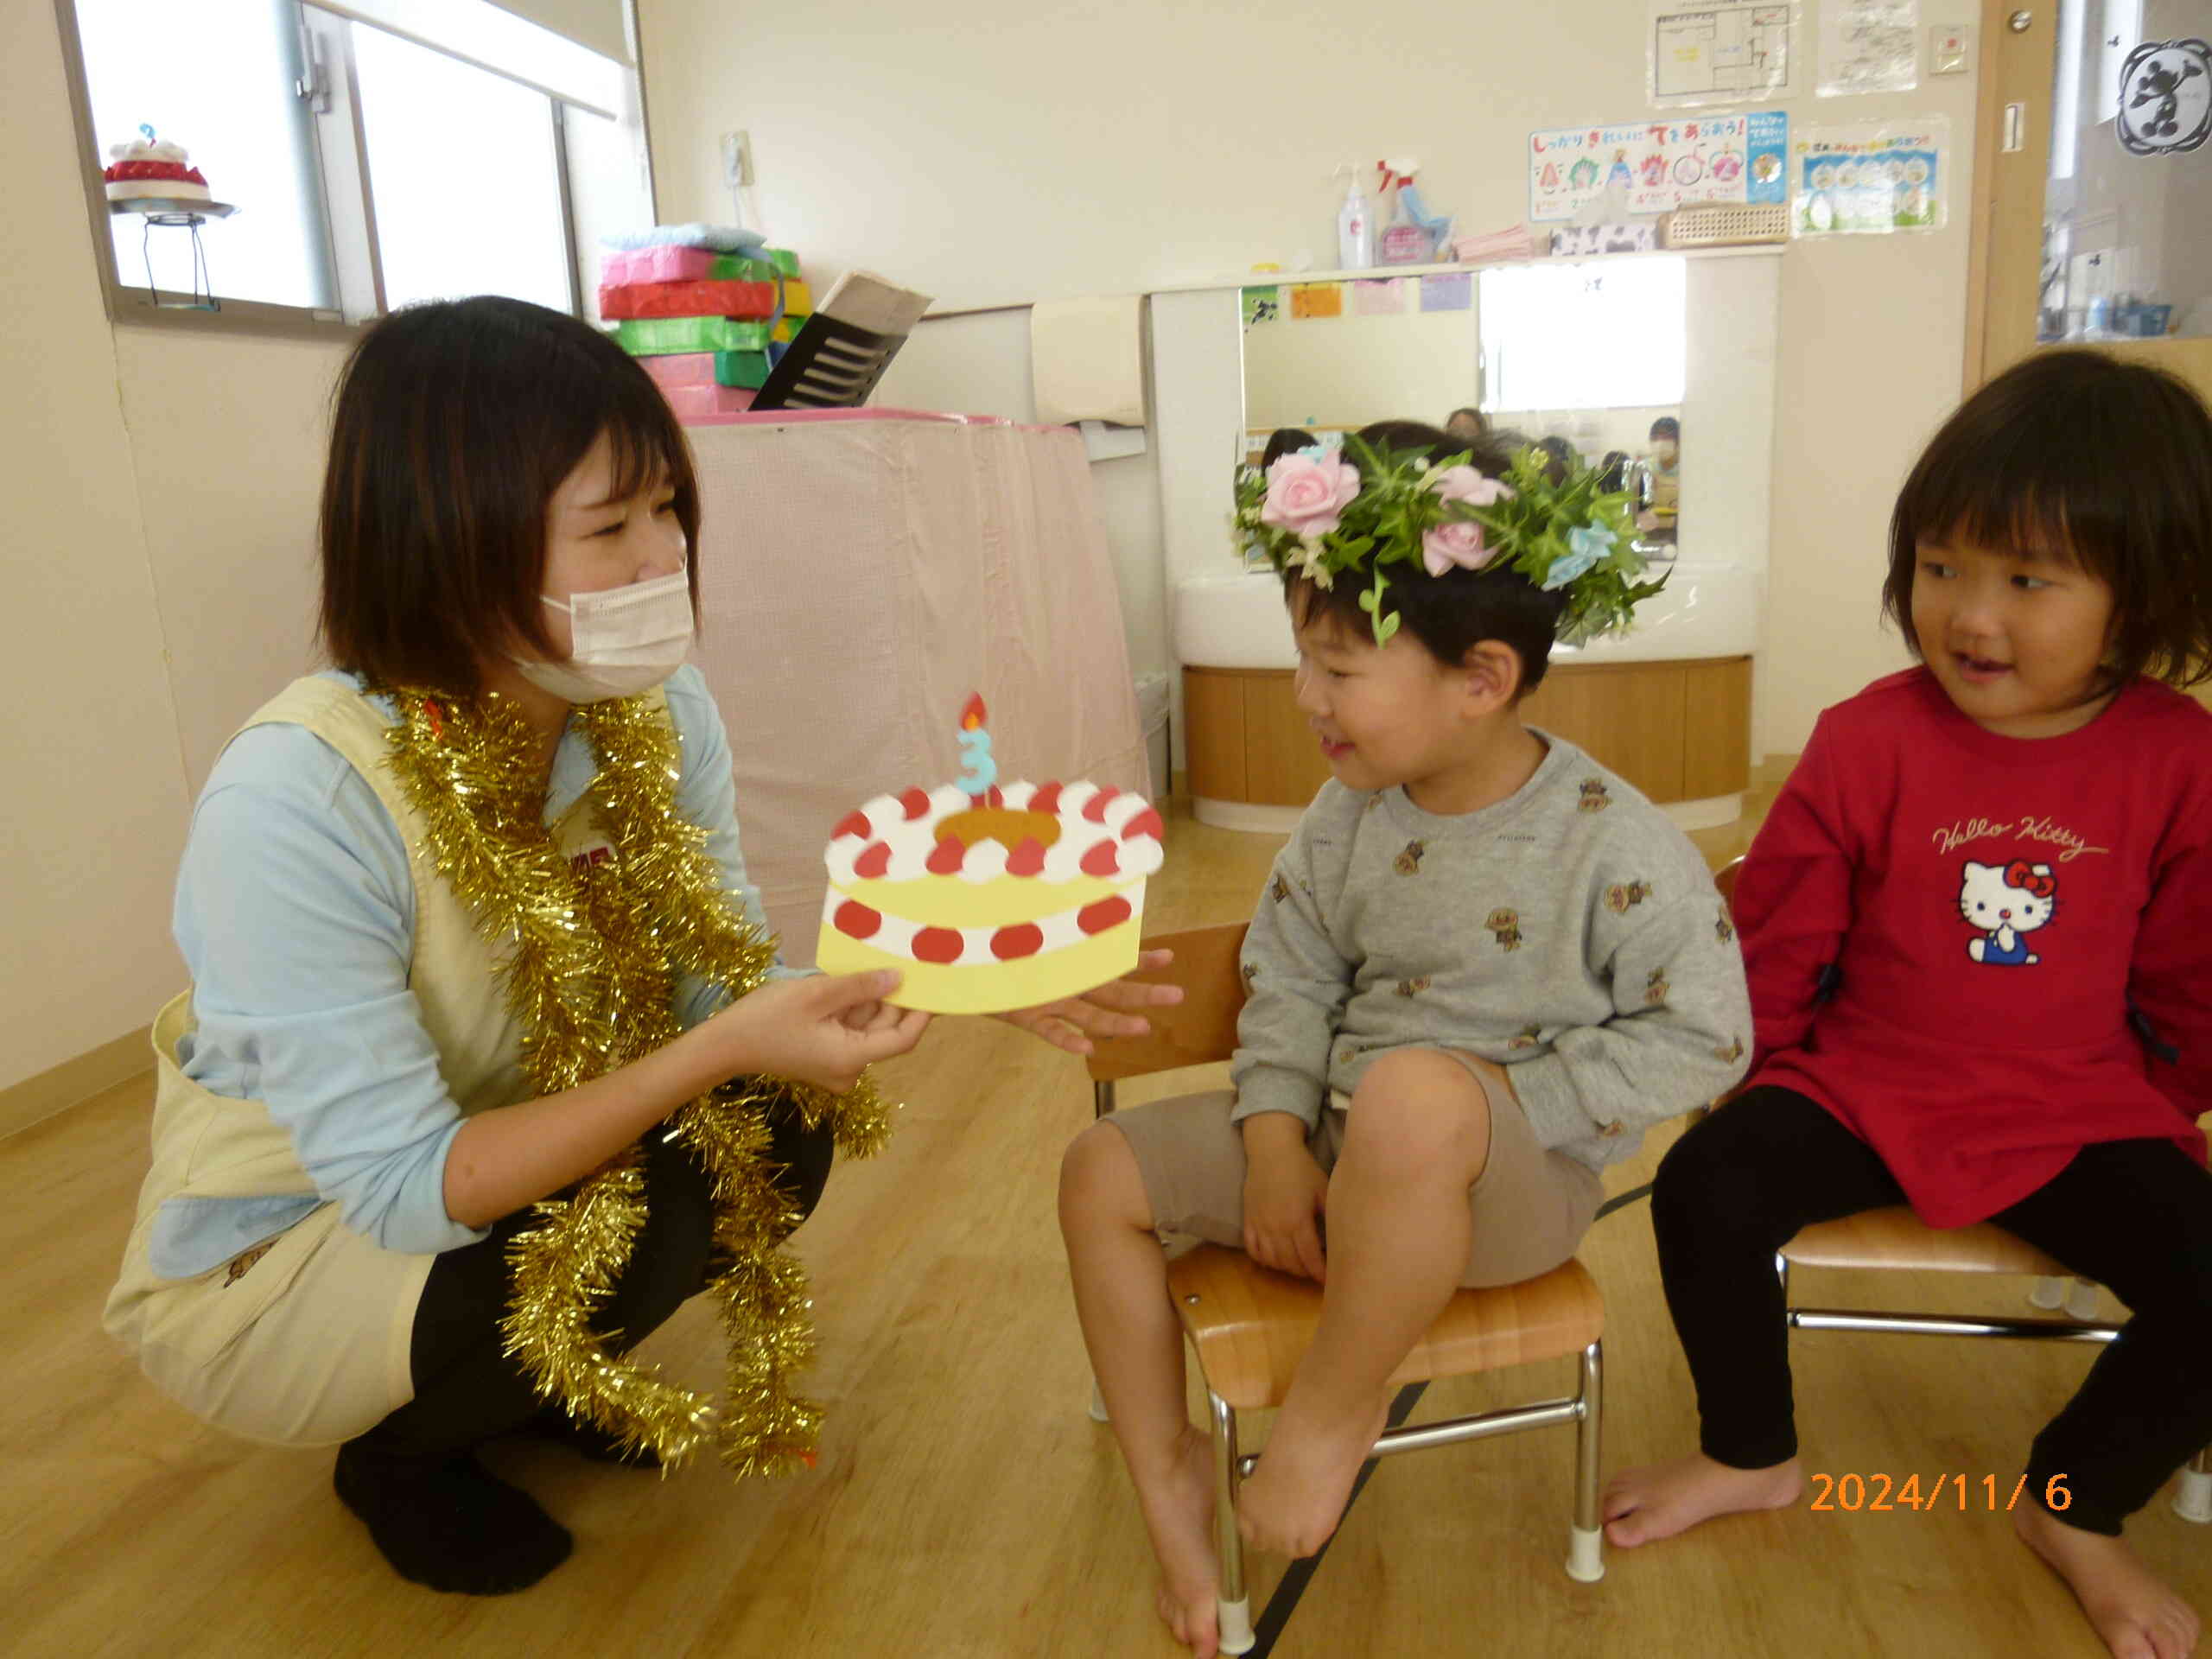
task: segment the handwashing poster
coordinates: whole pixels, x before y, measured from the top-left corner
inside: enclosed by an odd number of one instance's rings
[[[1783,203],[1787,198],[1784,174],[1789,146],[1788,116],[1778,110],[1740,115],[1541,130],[1529,135],[1529,216],[1532,222],[1569,220],[1618,188],[1625,213],[1653,214],[1700,204]]]
[[[1791,148],[1792,227],[1796,237],[1935,229],[1944,222],[1948,123],[1938,117],[1904,124],[1872,124],[1804,130]]]

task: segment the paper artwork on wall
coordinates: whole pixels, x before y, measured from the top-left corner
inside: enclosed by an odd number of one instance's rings
[[[1282,289],[1278,286],[1245,287],[1242,291],[1243,323],[1247,329],[1258,326],[1280,321],[1283,315]]]
[[[1936,229],[1945,222],[1948,163],[1948,122],[1940,117],[1891,124],[1865,124],[1803,130],[1792,145],[1792,234],[1800,238]]]
[[[1402,315],[1406,308],[1406,291],[1409,280],[1404,277],[1357,281],[1353,285],[1356,313],[1361,315]]]
[[[1825,0],[1820,9],[1819,97],[1829,97],[1911,91],[1916,88],[1919,20],[1918,0]]]
[[[1294,320],[1313,320],[1341,317],[1344,313],[1343,283],[1316,283],[1295,285],[1291,290],[1291,315]]]
[[[1425,313],[1467,310],[1471,308],[1472,273],[1462,272],[1427,274],[1420,278],[1420,310]]]

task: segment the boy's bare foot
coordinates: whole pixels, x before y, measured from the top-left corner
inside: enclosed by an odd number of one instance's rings
[[[1156,1604],[1161,1618],[1198,1659],[1210,1659],[1217,1653],[1218,1612],[1218,1571],[1213,1541],[1214,1481],[1211,1441],[1195,1428],[1186,1426],[1179,1441],[1171,1471],[1148,1493],[1140,1487],[1140,1503],[1160,1574]]]
[[[1248,1547],[1297,1559],[1313,1554],[1325,1544],[1340,1521],[1359,1471],[1388,1421],[1389,1399],[1387,1394],[1369,1414],[1349,1417],[1313,1429],[1292,1421],[1288,1408],[1281,1414],[1252,1477],[1243,1484],[1238,1501],[1240,1533]]]
[[[1802,1467],[1796,1459],[1758,1470],[1743,1470],[1723,1465],[1700,1453],[1673,1461],[1623,1471],[1608,1484],[1603,1503],[1606,1537],[1617,1547],[1630,1548],[1671,1536],[1719,1515],[1785,1508],[1796,1502],[1802,1489]]]
[[[2089,1621],[2115,1659],[2182,1659],[2195,1650],[2199,1632],[2199,1618],[2185,1601],[2158,1580],[2122,1539],[2072,1528],[2040,1504],[2024,1503],[2013,1512],[2015,1533],[2069,1585]]]

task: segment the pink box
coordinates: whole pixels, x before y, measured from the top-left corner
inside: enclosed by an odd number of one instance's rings
[[[681,422],[739,414],[749,410],[756,393],[753,390],[722,386],[710,384],[663,385],[663,394]]]
[[[637,359],[657,382],[665,388],[715,385],[715,353],[706,352],[651,356]]]
[[[601,282],[609,285],[708,279],[711,275],[717,255],[709,249],[673,246],[659,246],[626,251],[608,251],[602,255]]]

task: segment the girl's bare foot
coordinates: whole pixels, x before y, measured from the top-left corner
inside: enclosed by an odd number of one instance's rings
[[[1785,1508],[1796,1502],[1802,1489],[1802,1467],[1796,1459],[1762,1469],[1743,1470],[1723,1465],[1700,1453],[1669,1462],[1630,1469],[1615,1476],[1605,1489],[1603,1509],[1606,1536],[1616,1547],[1630,1548],[1673,1535],[1719,1515]]]
[[[1139,1489],[1140,1504],[1161,1576],[1156,1601],[1160,1618],[1198,1659],[1211,1659],[1217,1650],[1218,1571],[1213,1543],[1214,1481],[1211,1441],[1195,1428],[1186,1426],[1178,1443],[1173,1465],[1164,1479]]]
[[[1243,1484],[1238,1500],[1240,1533],[1249,1548],[1295,1558],[1313,1555],[1325,1544],[1340,1521],[1359,1471],[1388,1421],[1389,1399],[1386,1395],[1369,1414],[1344,1418],[1315,1430],[1293,1420],[1288,1406],[1278,1419],[1252,1477]]]
[[[2075,1529],[2039,1504],[2024,1503],[2014,1511],[2015,1533],[2069,1585],[2094,1630],[2116,1659],[2183,1659],[2195,1649],[2199,1632],[2199,1618],[2189,1605],[2155,1577],[2122,1539]]]

